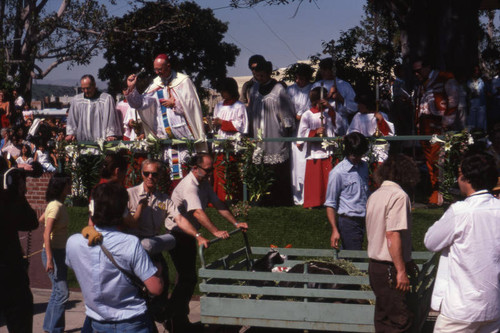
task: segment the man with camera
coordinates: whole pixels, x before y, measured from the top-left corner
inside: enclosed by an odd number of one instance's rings
[[[33,316],[33,297],[29,287],[29,280],[26,261],[23,257],[23,252],[18,235],[18,231],[30,231],[39,227],[36,213],[30,206],[25,196],[26,191],[25,176],[39,177],[41,168],[38,163],[33,166],[25,165],[26,169],[18,168],[9,168],[6,159],[0,157],[0,247],[0,296],[0,313],[5,319],[9,332],[32,332]]]

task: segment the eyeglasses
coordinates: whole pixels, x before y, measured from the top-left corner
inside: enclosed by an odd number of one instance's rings
[[[215,170],[214,169],[213,167],[208,168],[204,168],[198,165],[196,166],[201,169],[207,173],[211,173]]]
[[[159,172],[151,172],[143,171],[143,176],[147,178],[151,175],[153,178],[157,178],[159,174],[157,173]]]

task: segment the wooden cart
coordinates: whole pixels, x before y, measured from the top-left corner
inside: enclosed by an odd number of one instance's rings
[[[351,332],[375,332],[373,324],[375,296],[371,290],[361,290],[360,286],[369,286],[368,276],[309,274],[305,265],[303,274],[290,273],[256,272],[250,270],[254,258],[264,256],[271,249],[262,247],[250,247],[246,235],[242,233],[245,246],[209,264],[204,263],[204,249],[200,247],[199,252],[202,265],[198,274],[202,278],[199,290],[205,294],[200,298],[201,314],[201,323],[206,324],[247,326]],[[350,260],[360,271],[367,272],[368,260],[366,251],[340,251],[312,249],[280,249],[279,253],[295,260],[287,259],[281,266],[293,266],[312,259],[330,258]],[[435,271],[435,260],[429,261],[433,254],[428,252],[415,252],[411,255],[421,268],[423,262],[428,261],[424,269],[426,278],[422,283],[429,284]],[[330,286],[334,284],[355,286],[355,290],[321,288],[321,284]],[[276,285],[285,282],[298,282],[302,287],[285,287]],[[213,244],[221,239],[214,239]]]

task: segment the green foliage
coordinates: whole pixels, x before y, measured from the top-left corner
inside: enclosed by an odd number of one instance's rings
[[[269,189],[275,180],[272,169],[264,163],[255,163],[255,157],[258,149],[254,140],[246,138],[243,138],[241,141],[246,148],[243,152],[242,157],[242,167],[243,183],[247,186],[247,190],[249,194],[249,201],[258,203],[264,196],[269,194]]]
[[[322,42],[323,54],[316,54],[310,57],[315,62],[325,55],[333,57],[336,62],[337,75],[341,78],[348,79],[355,90],[365,90],[375,86],[376,82],[389,83],[391,76],[391,71],[395,63],[400,60],[400,50],[399,31],[394,20],[390,14],[375,8],[373,4],[369,4],[365,6],[365,15],[361,20],[360,25],[341,32],[339,39],[336,41]]]
[[[459,192],[457,184],[458,170],[459,166],[464,155],[468,149],[474,142],[470,133],[466,130],[458,133],[451,132],[445,133],[444,140],[435,139],[431,140],[442,144],[438,162],[438,167],[440,170],[440,191],[442,194],[444,199],[449,202],[453,202]]]
[[[178,5],[169,1],[159,1],[155,2],[145,2],[143,6],[114,21],[115,29],[106,36],[106,51],[104,55],[107,63],[99,72],[99,77],[103,80],[110,80],[108,90],[113,93],[120,92],[120,82],[129,74],[136,71],[141,67],[145,67],[148,73],[153,73],[153,60],[159,53],[167,53],[174,69],[187,73],[199,90],[204,81],[209,81],[212,86],[216,85],[217,80],[226,76],[226,66],[233,66],[239,50],[236,46],[222,41],[227,30],[227,24],[222,22],[215,18],[211,9],[202,9],[193,2],[183,2]],[[156,27],[152,30],[148,28],[152,26]]]
[[[10,82],[16,82],[21,94],[29,101],[31,97],[31,82],[32,78],[42,79],[60,64],[67,63],[69,68],[75,64],[88,64],[93,55],[97,54],[102,42],[101,32],[109,28],[108,11],[102,1],[92,0],[60,0],[58,5],[56,1],[1,1],[0,6],[1,13],[0,20],[0,36],[3,47],[0,56],[0,80],[2,88],[9,88],[6,77],[11,77]],[[42,63],[45,68],[41,69]]]

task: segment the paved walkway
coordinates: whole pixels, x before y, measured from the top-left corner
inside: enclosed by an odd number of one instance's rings
[[[68,301],[65,315],[66,323],[66,332],[80,332],[85,318],[85,308],[81,292],[71,291],[69,301]],[[45,312],[51,291],[50,289],[45,289],[33,288],[32,291],[34,298],[34,307],[33,330],[34,333],[43,332],[42,326]],[[191,322],[200,322],[200,301],[196,298],[194,298],[190,303],[190,313],[189,317]],[[7,330],[5,326],[0,326],[0,333],[7,333]],[[158,325],[159,332],[167,332],[162,325]]]

